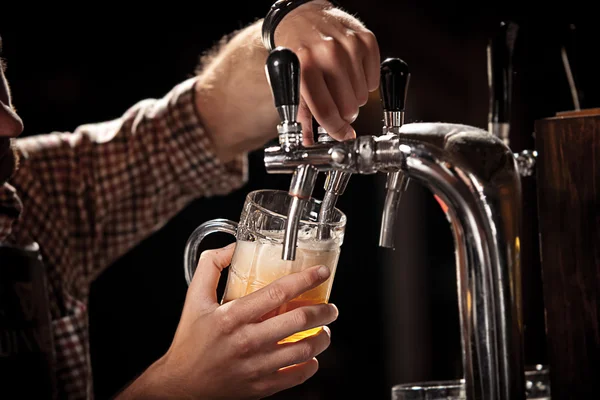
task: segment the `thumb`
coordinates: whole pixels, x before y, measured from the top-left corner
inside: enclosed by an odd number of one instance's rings
[[[218,304],[217,295],[217,289],[222,270],[230,264],[234,251],[236,243],[233,243],[220,249],[216,249],[204,251],[201,255],[190,285],[189,294],[194,300],[196,304],[203,308],[212,306]]]

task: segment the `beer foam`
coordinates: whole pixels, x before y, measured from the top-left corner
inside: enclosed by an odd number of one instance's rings
[[[309,228],[298,229],[297,246],[299,249],[321,251],[333,250],[340,247],[341,243],[341,237],[334,237],[327,239],[318,239],[316,236],[316,227]],[[257,240],[262,243],[271,243],[279,246],[280,250],[282,248],[284,239],[285,231],[281,230],[260,230],[259,232],[260,238]]]
[[[326,265],[331,266],[336,264],[340,249],[335,240],[331,239],[326,241],[318,240],[303,241],[299,240],[295,260],[282,260],[283,244],[270,240],[262,239],[254,241],[248,241],[238,240],[235,253],[231,265],[233,273],[241,280],[254,285],[253,290],[286,275],[317,265]]]

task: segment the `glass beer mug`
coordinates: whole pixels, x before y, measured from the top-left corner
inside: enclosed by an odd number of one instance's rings
[[[239,223],[224,219],[217,219],[205,222],[194,231],[187,241],[184,257],[185,276],[189,286],[196,268],[199,256],[198,249],[201,242],[208,234],[219,232],[228,233],[236,237],[236,245],[229,270],[227,281],[221,305],[251,293],[286,275],[304,270],[317,265],[326,265],[331,271],[330,277],[320,285],[306,292],[263,317],[266,319],[302,306],[328,302],[332,287],[345,230],[346,216],[337,208],[333,210],[331,218],[328,222],[318,222],[321,201],[312,198],[306,202],[298,227],[298,235],[295,261],[282,261],[283,243],[288,210],[291,198],[288,192],[275,190],[259,190],[248,193],[241,215]],[[279,343],[296,341],[318,332],[322,328],[315,328],[307,331],[297,333]]]
[[[392,400],[466,400],[466,393],[464,385],[464,380],[460,380],[434,381],[428,382],[397,385],[392,388]],[[537,365],[532,368],[526,368],[525,372],[526,384],[526,390],[525,394],[527,400],[551,400],[551,392],[548,366],[541,365]]]

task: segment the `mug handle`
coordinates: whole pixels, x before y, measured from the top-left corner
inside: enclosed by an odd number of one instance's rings
[[[237,232],[238,223],[227,219],[213,219],[202,224],[195,229],[188,239],[184,253],[184,267],[185,277],[189,287],[198,262],[198,248],[201,242],[208,234],[220,232],[229,233],[235,237]]]

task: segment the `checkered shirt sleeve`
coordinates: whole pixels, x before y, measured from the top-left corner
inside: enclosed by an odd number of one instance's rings
[[[61,132],[21,138],[17,143],[21,156],[21,166],[11,181],[22,202],[23,210],[13,229],[14,241],[30,239],[39,243],[48,272],[52,318],[57,360],[57,375],[62,399],[92,399],[93,395],[89,355],[87,302],[90,284],[103,270],[149,235],[159,229],[171,218],[196,198],[226,194],[242,186],[247,181],[247,159],[245,154],[225,165],[214,154],[211,141],[204,131],[195,106],[195,78],[182,82],[161,98],[144,100],[131,107],[120,118],[102,123],[82,125],[70,134]]]

